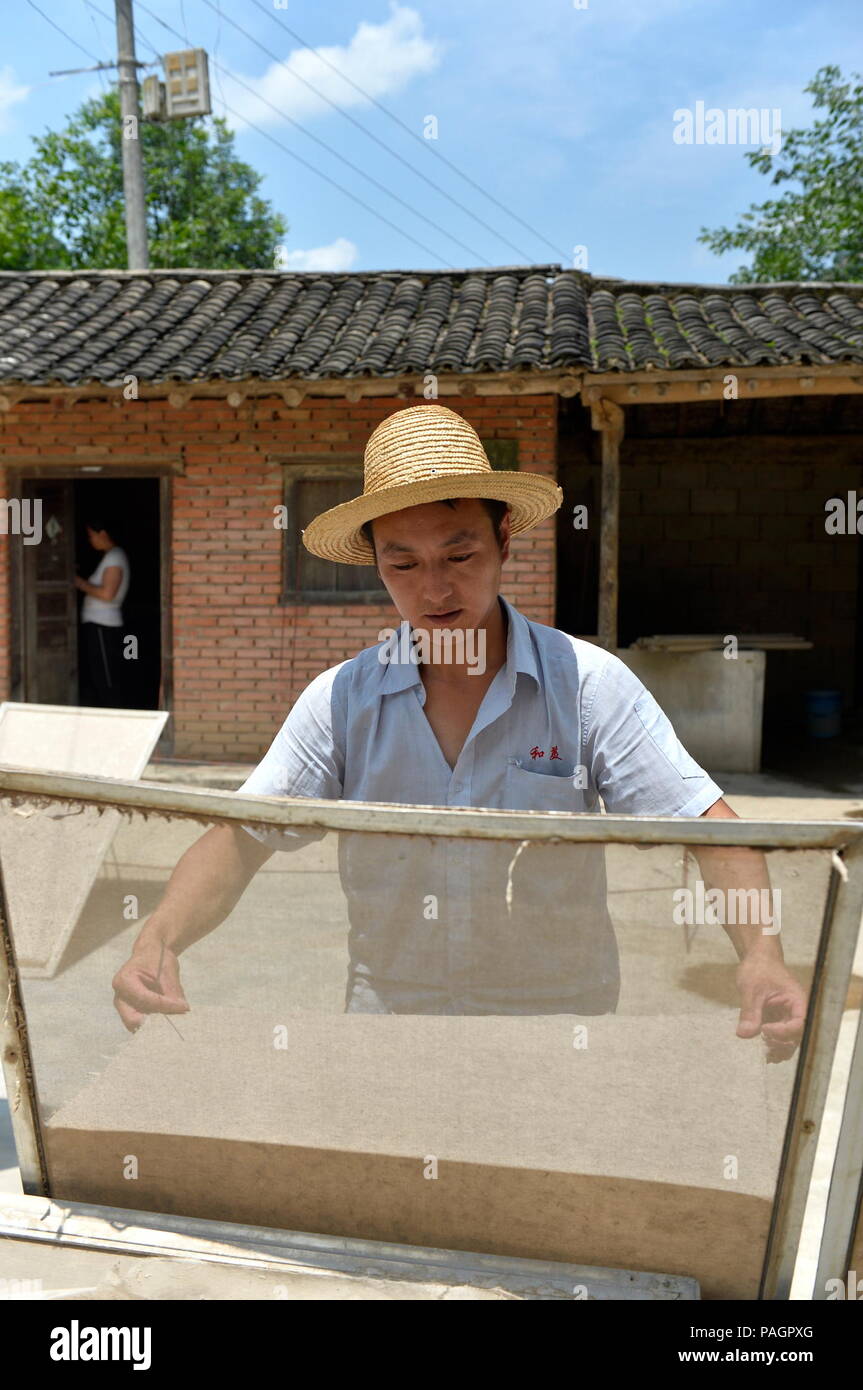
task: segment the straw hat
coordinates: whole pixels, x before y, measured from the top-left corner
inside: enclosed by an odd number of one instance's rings
[[[364,493],[318,515],[301,534],[306,549],[322,558],[351,564],[375,564],[374,552],[360,529],[365,522],[408,507],[455,497],[494,498],[510,504],[511,535],[527,531],[554,513],[563,501],[563,492],[549,477],[518,471],[493,470],[475,429],[461,416],[443,405],[427,404],[401,409],[383,420],[371,434],[364,452]]]

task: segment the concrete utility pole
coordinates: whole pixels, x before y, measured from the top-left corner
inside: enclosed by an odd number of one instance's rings
[[[142,150],[139,136],[140,114],[132,9],[132,0],[115,0],[120,100],[122,123],[121,139],[128,269],[148,269],[149,261],[146,221],[146,204]]]

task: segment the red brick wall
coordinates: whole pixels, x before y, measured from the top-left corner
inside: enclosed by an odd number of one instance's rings
[[[329,455],[362,450],[375,424],[396,410],[421,401],[384,397],[351,402],[310,397],[294,410],[277,398],[253,398],[235,410],[222,400],[193,400],[179,410],[164,401],[80,402],[68,409],[52,401],[26,402],[0,417],[0,458],[13,465],[104,448],[106,462],[121,463],[123,453],[184,453],[185,473],[174,478],[171,540],[174,679],[173,726],[177,757],[252,760],[265,750],[296,697],[315,675],[376,641],[379,630],[398,617],[391,605],[279,605],[282,533],[273,527],[273,508],[282,502],[280,465],[266,463],[268,453]],[[442,402],[465,416],[483,437],[519,440],[519,468],[556,477],[556,397],[550,396],[444,398]],[[535,621],[554,624],[555,524],[553,517],[514,543],[504,571],[503,593]],[[8,693],[8,563],[2,566],[0,674]]]

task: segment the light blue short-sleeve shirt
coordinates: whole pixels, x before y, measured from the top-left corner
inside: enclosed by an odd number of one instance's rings
[[[259,794],[406,804],[598,813],[601,800],[609,813],[699,816],[723,796],[720,788],[683,748],[663,710],[620,658],[591,643],[528,619],[501,596],[507,627],[507,658],[488,688],[454,767],[450,768],[423,710],[427,692],[413,661],[381,660],[383,642],[320,674],[301,693],[265,756],[239,790]],[[349,1012],[598,1013],[614,1010],[619,988],[617,949],[608,911],[604,848],[596,845],[530,846],[511,869],[515,846],[505,843],[340,833],[339,864],[351,922],[346,1002]],[[296,848],[322,832],[261,832],[248,831],[277,849]]]

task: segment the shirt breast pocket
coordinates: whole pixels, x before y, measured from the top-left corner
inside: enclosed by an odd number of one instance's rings
[[[583,808],[583,791],[577,791],[575,786],[576,768],[574,764],[561,760],[554,773],[525,766],[519,758],[509,758],[506,771],[506,809],[557,812],[574,812]]]

